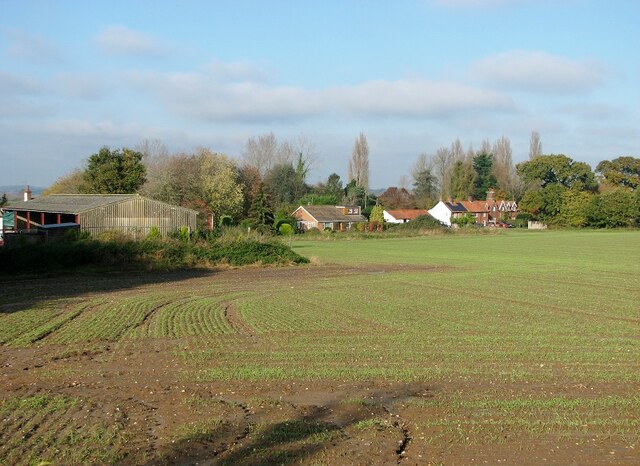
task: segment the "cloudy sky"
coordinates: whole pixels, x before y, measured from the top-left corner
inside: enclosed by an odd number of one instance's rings
[[[544,153],[562,153],[595,166],[598,161],[624,155],[640,156],[640,0],[307,0],[63,1],[0,0],[0,185],[19,184],[46,186],[75,168],[103,146],[132,147],[146,139],[163,141],[171,152],[190,151],[202,146],[240,158],[247,138],[273,132],[279,140],[293,140],[301,135],[314,144],[317,158],[312,183],[336,172],[345,178],[353,144],[362,130],[370,145],[371,187],[395,186],[421,153],[431,154],[459,137],[465,147],[504,136],[511,138],[514,162],[527,159],[531,130],[540,132]]]

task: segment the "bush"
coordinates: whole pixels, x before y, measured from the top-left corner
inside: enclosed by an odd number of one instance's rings
[[[219,222],[219,226],[222,227],[228,227],[233,225],[234,224],[233,219],[231,216],[227,215],[224,215],[220,217]]]
[[[427,214],[428,215],[422,215],[406,223],[400,224],[393,228],[397,231],[417,230],[434,229],[442,229],[447,227],[432,216]]]
[[[284,223],[282,224],[281,224],[278,230],[279,234],[283,236],[288,236],[293,235],[295,231],[293,227],[289,224],[288,223]]]
[[[160,231],[158,227],[154,225],[155,226],[152,226],[147,236],[148,239],[159,239],[161,236]]]
[[[227,263],[233,265],[307,263],[307,259],[297,254],[284,244],[250,239],[234,239],[225,243],[221,241],[207,242],[187,242],[177,239],[147,239],[140,241],[119,239],[115,241],[94,240],[28,245],[12,248],[0,248],[0,273],[34,273],[38,274],[90,267],[94,269],[109,269],[116,267],[119,272],[124,269],[171,270],[191,268],[195,266],[219,263]]]

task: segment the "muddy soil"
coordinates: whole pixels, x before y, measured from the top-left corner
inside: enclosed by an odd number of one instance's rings
[[[310,464],[405,465],[446,464],[578,464],[640,464],[640,447],[615,436],[556,435],[534,436],[506,434],[485,444],[469,443],[433,426],[430,431],[421,426],[428,417],[443,414],[420,406],[420,401],[450,393],[473,393],[478,390],[528,394],[544,392],[547,388],[515,383],[498,387],[458,382],[410,383],[313,381],[196,383],[184,377],[184,360],[177,354],[193,345],[192,340],[144,339],[77,346],[36,345],[29,348],[0,347],[0,401],[40,394],[64,395],[83,401],[81,409],[71,410],[55,422],[81,426],[94,418],[118,423],[122,434],[120,464]],[[347,274],[390,273],[399,267],[379,267],[371,269],[316,266],[303,268],[225,270],[139,278],[134,285],[120,276],[84,278],[81,284],[77,278],[34,280],[29,286],[40,294],[16,292],[13,300],[4,304],[3,313],[42,300],[73,294],[138,293],[145,287],[169,286],[196,290],[214,278],[218,284],[235,291],[256,288],[261,283],[290,283],[302,277]],[[566,395],[583,396],[585,391],[628,394],[638,386],[578,387],[557,381],[553,389]],[[0,427],[0,438],[6,443],[21,432],[17,425],[4,418]],[[226,314],[232,326],[251,336],[251,330],[230,305]],[[36,425],[29,435],[44,435],[43,427]]]

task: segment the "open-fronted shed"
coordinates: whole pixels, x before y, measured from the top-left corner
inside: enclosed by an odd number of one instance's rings
[[[154,200],[135,194],[55,194],[6,205],[2,210],[14,213],[14,231],[30,231],[46,225],[73,223],[79,224],[81,229],[95,235],[108,230],[115,230],[143,237],[154,227],[158,228],[162,235],[184,227],[195,230],[197,211]]]

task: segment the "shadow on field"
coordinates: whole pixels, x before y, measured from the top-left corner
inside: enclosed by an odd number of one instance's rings
[[[59,276],[48,276],[44,277],[28,276],[17,278],[0,277],[0,313],[9,313],[33,307],[39,303],[58,299],[79,297],[90,294],[119,291],[155,284],[165,284],[169,287],[174,284],[195,278],[213,276],[218,272],[210,269],[192,269],[183,271],[165,272],[136,271],[79,273],[65,273],[61,272]]]
[[[317,404],[282,402],[270,409],[253,411],[250,407],[242,405],[246,413],[242,433],[229,442],[229,432],[213,432],[206,442],[190,440],[177,442],[168,450],[163,451],[161,456],[166,464],[191,465],[255,465],[328,463],[333,464],[393,464],[401,461],[411,441],[411,435],[406,422],[396,412],[397,407],[414,397],[433,396],[426,387],[409,384],[398,390],[388,391],[364,391]],[[283,420],[281,415],[288,407],[296,410]],[[147,466],[159,463],[155,460],[147,462]]]

